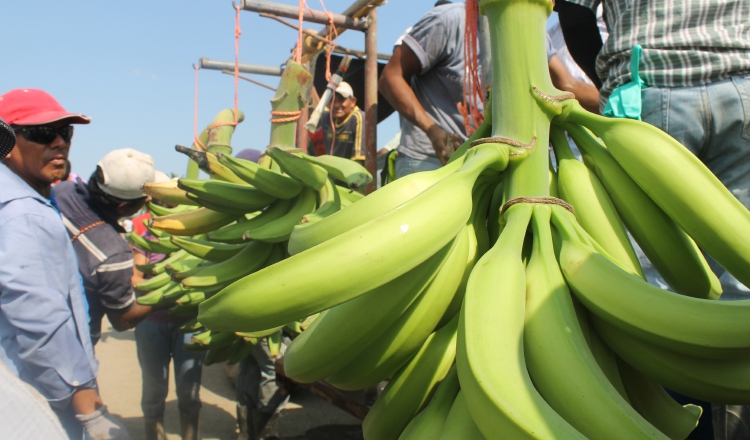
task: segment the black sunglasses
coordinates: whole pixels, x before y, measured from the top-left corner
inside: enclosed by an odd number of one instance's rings
[[[49,144],[53,142],[58,135],[66,142],[70,142],[74,132],[74,126],[70,125],[66,125],[58,128],[47,126],[13,126],[14,130],[18,133],[20,132],[24,137],[28,141],[41,144]]]

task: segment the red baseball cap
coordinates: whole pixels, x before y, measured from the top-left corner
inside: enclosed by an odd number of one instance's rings
[[[38,89],[14,89],[0,96],[0,118],[4,119],[9,125],[41,125],[67,119],[73,124],[86,124],[90,123],[90,118],[82,114],[72,113],[66,111],[55,98],[46,92]]]

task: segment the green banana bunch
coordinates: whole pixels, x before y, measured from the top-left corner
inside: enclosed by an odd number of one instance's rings
[[[427,259],[455,237],[465,224],[471,213],[471,200],[464,195],[470,193],[476,179],[489,167],[503,168],[509,150],[490,145],[486,148],[477,148],[461,169],[401,206],[337,236],[305,252],[297,254],[242,279],[201,304],[199,318],[204,325],[217,329],[226,328],[235,331],[250,331],[277,326],[324,310],[352,299],[405,273]],[[436,225],[420,213],[429,208],[442,220]],[[400,253],[410,256],[408,260],[390,258],[393,246],[398,244]],[[358,277],[348,276],[356,267],[371,267],[375,270],[362,271]],[[317,276],[325,263],[327,274],[335,283]],[[313,225],[319,225],[332,218],[331,216]],[[347,249],[346,258],[341,258],[343,249]],[[267,291],[275,291],[274,297],[269,297]],[[255,305],[251,308],[241,306],[248,303]],[[354,209],[355,204],[341,213]]]
[[[225,213],[214,211],[203,207],[196,210],[159,217],[152,218],[149,222],[149,226],[163,231],[172,235],[185,236],[191,236],[206,233],[228,224],[236,220],[238,214]]]
[[[220,163],[228,168],[240,178],[251,185],[271,196],[283,199],[289,199],[297,196],[304,186],[296,180],[289,176],[264,167],[251,161],[233,157],[228,155],[218,154],[217,157]]]
[[[199,206],[195,205],[177,205],[171,208],[162,206],[151,201],[146,204],[147,209],[151,212],[154,217],[162,216],[184,212],[192,210],[198,209]]]
[[[246,230],[243,234],[243,239],[263,241],[274,243],[284,242],[288,240],[295,225],[299,224],[305,215],[312,213],[316,207],[316,192],[309,188],[303,188],[295,199],[288,212],[274,221],[253,229]]]
[[[204,267],[194,273],[190,276],[182,279],[181,284],[186,288],[193,288],[208,287],[218,285],[226,285],[252,273],[260,269],[270,257],[272,252],[276,248],[276,259],[282,250],[270,243],[258,242],[251,242],[244,247],[241,251],[234,256],[224,261]]]
[[[463,392],[460,389],[453,403],[443,426],[442,434],[437,438],[440,440],[450,440],[454,439],[473,440],[484,440],[485,438],[482,434],[473,420],[466,403]]]
[[[141,190],[147,195],[162,202],[177,205],[197,205],[197,203],[189,199],[185,195],[185,191],[179,188],[177,184],[177,179],[173,179],[165,182],[151,183],[144,183]],[[185,212],[185,208],[173,208],[171,213],[174,213],[175,209],[179,209],[179,212]],[[156,205],[152,204],[151,208]]]
[[[153,239],[147,239],[140,235],[134,232],[126,233],[125,235],[126,240],[135,247],[144,251],[145,252],[161,254],[169,254],[180,249],[180,248],[172,244],[169,237],[165,237]]]
[[[717,299],[722,290],[718,278],[711,270],[702,253],[693,240],[636,184],[611,155],[588,131],[577,125],[565,125],[566,131],[573,137],[589,168],[593,169],[606,189],[631,234],[657,270],[676,292],[700,298]]]
[[[410,429],[407,427],[399,438],[399,440],[415,439],[439,439],[444,430],[444,426],[460,388],[455,363],[445,377],[438,385],[428,404],[420,414],[414,420],[418,420]]]
[[[303,154],[300,156],[309,162],[326,170],[330,177],[346,184],[349,189],[354,190],[363,187],[372,181],[372,175],[361,165],[357,162],[352,160],[331,155],[311,156]]]
[[[212,231],[207,234],[207,238],[212,241],[237,244],[245,241],[244,236],[245,232],[263,227],[272,223],[286,215],[294,205],[295,199],[280,199],[268,206],[258,215],[245,221],[239,221],[233,224]]]

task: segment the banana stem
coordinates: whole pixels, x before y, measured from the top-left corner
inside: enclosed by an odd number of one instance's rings
[[[289,59],[282,74],[280,82],[275,95],[271,100],[272,108],[272,121],[270,140],[268,148],[275,147],[285,150],[296,148],[297,119],[294,118],[294,114],[300,111],[304,103],[304,97],[308,95],[308,90],[312,83],[312,76],[303,66]],[[283,122],[272,122],[278,120]]]
[[[551,116],[533,95],[539,91],[548,96],[559,94],[552,85],[549,75],[546,54],[546,22],[553,6],[546,0],[485,0],[480,2],[481,12],[489,18],[493,68],[492,125],[493,137],[502,137],[526,146],[532,152],[521,160],[511,162],[504,179],[505,200],[509,200],[521,197],[543,197],[549,195],[548,170],[548,153],[549,129]]]

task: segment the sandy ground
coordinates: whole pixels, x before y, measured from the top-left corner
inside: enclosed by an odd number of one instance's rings
[[[144,438],[142,415],[140,407],[141,387],[141,374],[137,358],[133,331],[114,332],[105,317],[103,324],[102,340],[95,347],[96,357],[101,361],[98,380],[102,397],[112,413],[122,418],[133,440],[140,440]],[[320,398],[301,389],[295,389],[286,405],[270,423],[264,435],[276,435],[282,440],[353,440],[361,438],[361,421]],[[201,391],[203,406],[201,413],[201,438],[208,440],[228,440],[237,438],[234,392],[225,364],[204,367]],[[179,440],[179,416],[174,388],[172,383],[166,404],[165,425],[169,440]]]

